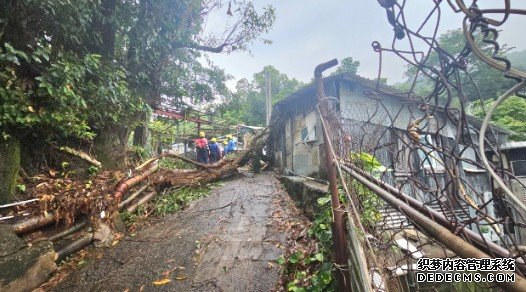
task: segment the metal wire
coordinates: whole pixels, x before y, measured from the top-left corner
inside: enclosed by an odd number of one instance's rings
[[[519,262],[526,263],[526,209],[511,187],[522,188],[526,187],[508,168],[500,144],[505,131],[489,124],[494,111],[508,95],[524,96],[519,92],[526,83],[526,74],[514,67],[501,53],[502,47],[498,41],[499,29],[508,20],[510,15],[524,16],[526,11],[512,8],[510,0],[503,0],[501,7],[480,9],[475,1],[451,0],[443,1],[437,0],[429,1],[429,12],[423,13],[423,21],[411,27],[406,14],[411,1],[377,0],[386,12],[388,22],[394,29],[393,40],[388,48],[375,41],[372,45],[380,60],[375,88],[368,86],[361,98],[348,97],[337,106],[327,106],[334,100],[329,98],[320,102],[318,109],[328,123],[334,138],[331,143],[340,161],[360,165],[353,157],[352,153],[369,153],[385,167],[372,172],[382,183],[421,202],[423,209],[432,210],[427,216],[439,213],[450,223],[450,231],[483,250],[493,257],[502,257],[503,253],[495,249],[496,244]],[[413,221],[384,202],[366,194],[352,178],[347,178],[348,212],[355,213],[351,218],[363,220],[357,226],[365,235],[364,248],[375,254],[369,265],[384,275],[392,285],[417,291],[442,288],[432,284],[423,285],[414,280],[415,263],[418,256],[452,258],[457,256],[420,228],[418,222]],[[478,59],[497,70],[512,83],[509,88],[491,107],[482,121],[468,114],[470,101],[482,99],[478,81],[469,72],[469,60]],[[415,70],[407,91],[402,94],[394,93],[380,83],[385,54],[397,55]],[[462,25],[465,41],[464,48],[459,52],[449,52],[439,42],[438,34],[443,14],[452,12],[465,15]],[[423,93],[417,94],[416,89],[425,79],[431,86]],[[367,221],[372,206],[380,210],[378,216]],[[474,88],[475,95],[468,96],[467,87]],[[413,247],[403,248],[402,239]],[[486,157],[490,152],[492,157],[489,162]],[[371,173],[363,164],[363,171]],[[467,230],[476,236],[467,236]]]

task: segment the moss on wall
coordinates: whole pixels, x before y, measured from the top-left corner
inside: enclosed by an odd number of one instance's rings
[[[13,138],[9,138],[7,141],[0,137],[0,203],[3,203],[11,201],[14,199],[14,194],[16,186],[16,181],[18,173],[20,166],[20,140]]]

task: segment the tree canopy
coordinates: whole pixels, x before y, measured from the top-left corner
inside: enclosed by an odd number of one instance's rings
[[[275,17],[274,9],[269,5],[258,10],[251,1],[203,0],[139,0],[135,1],[113,0],[75,1],[53,0],[1,0],[0,21],[0,144],[10,139],[18,139],[34,148],[36,139],[44,145],[73,143],[91,145],[102,160],[112,162],[123,150],[134,127],[144,122],[146,114],[153,108],[166,107],[178,109],[212,100],[228,93],[225,83],[228,77],[223,70],[212,65],[205,65],[199,60],[205,54],[247,50],[253,41],[266,41],[261,37],[272,28]],[[219,15],[228,18],[218,32],[204,29],[210,18]]]
[[[467,46],[463,31],[461,29],[449,30],[437,39],[441,49],[451,56],[456,59],[462,58],[466,65],[460,76],[445,76],[452,79],[460,78],[462,86],[462,90],[467,100],[471,101],[480,99],[485,100],[493,98],[502,93],[515,82],[506,78],[502,72],[488,65],[482,61],[473,54],[469,54],[465,59],[461,54]],[[430,70],[433,68],[439,68],[442,64],[448,60],[440,60],[438,54],[433,51],[427,58],[423,64],[423,72],[432,77],[431,79],[427,77],[421,72],[417,80],[415,89],[418,94],[425,96],[430,93],[432,88],[433,78],[439,78]],[[417,71],[417,67],[409,66],[405,73],[407,80],[407,84],[400,86],[403,89],[407,89],[413,81]],[[484,52],[488,55],[492,55],[492,46],[481,41],[481,36],[476,36],[476,41]],[[501,56],[509,52],[510,48],[506,45],[502,45],[499,51]]]
[[[343,59],[342,59],[339,66],[338,66],[336,70],[333,74],[347,73],[356,74],[357,74],[358,67],[360,66],[360,62],[358,61],[354,61],[352,57],[347,57]]]
[[[289,78],[286,74],[282,73],[271,65],[267,65],[259,72],[254,74],[251,82],[244,78],[237,81],[236,87],[236,91],[229,99],[225,105],[220,108],[222,116],[233,123],[239,123],[257,126],[262,126],[266,124],[265,101],[265,76],[268,75],[271,82],[272,104],[279,102],[303,86],[303,83],[294,78]]]
[[[135,117],[134,112],[143,111],[146,104],[155,107],[165,104],[178,107],[185,98],[196,103],[211,99],[225,92],[225,73],[217,67],[205,67],[196,59],[204,52],[218,53],[246,49],[248,45],[270,29],[274,20],[274,11],[272,7],[266,7],[259,13],[250,1],[201,1],[197,0],[129,1],[108,0],[82,1],[73,5],[67,1],[55,0],[34,1],[26,0],[4,1],[6,9],[0,11],[1,75],[3,105],[0,112],[0,129],[5,136],[41,129],[50,133],[45,136],[61,135],[90,138],[97,134],[93,129],[102,128],[113,123],[131,123],[125,117]],[[230,25],[225,25],[225,35],[210,35],[202,27],[211,13],[229,13],[234,19]]]

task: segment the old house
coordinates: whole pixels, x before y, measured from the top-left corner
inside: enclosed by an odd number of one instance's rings
[[[327,101],[331,106],[330,136],[340,158],[345,159],[353,152],[366,152],[374,155],[386,169],[382,174],[382,180],[396,187],[431,207],[436,208],[440,205],[446,205],[450,207],[447,215],[461,221],[468,217],[473,217],[476,211],[475,205],[491,200],[493,189],[490,177],[481,165],[477,152],[478,130],[482,121],[474,117],[467,117],[468,125],[462,124],[458,118],[460,112],[446,111],[438,107],[423,107],[417,98],[410,99],[393,88],[381,84],[378,91],[376,82],[354,75],[343,73],[324,78],[324,87]],[[311,84],[289,96],[274,106],[273,111],[269,150],[274,160],[274,164],[281,173],[292,173],[305,176],[324,178],[325,170],[321,121],[317,108],[318,103],[315,84]],[[487,135],[488,140],[495,144],[505,143],[510,132],[494,126],[491,135]],[[499,216],[493,204],[486,204],[484,212],[495,218]],[[497,239],[488,233],[488,238],[494,241]]]

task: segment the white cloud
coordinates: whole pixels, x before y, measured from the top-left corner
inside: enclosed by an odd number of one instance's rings
[[[378,41],[386,48],[392,43],[393,31],[386,18],[385,12],[376,1],[312,0],[275,0],[273,1],[257,1],[257,6],[272,5],[277,9],[277,19],[273,29],[266,37],[274,42],[270,45],[256,43],[250,47],[252,56],[246,52],[238,52],[227,55],[211,55],[211,60],[236,78],[228,84],[233,88],[237,79],[245,77],[251,79],[253,74],[260,71],[266,65],[273,65],[283,73],[303,81],[311,80],[316,65],[334,58],[341,59],[350,56],[361,63],[358,73],[366,77],[376,78],[378,67],[378,54],[371,49],[372,41]],[[507,25],[503,27],[502,41],[520,49],[526,49],[526,40],[520,31],[526,26],[526,17],[512,17]],[[382,76],[387,77],[390,83],[401,81],[403,77],[404,63],[397,57],[384,54]],[[452,13],[447,5],[442,5],[441,32],[460,27],[462,19],[461,15]],[[421,4],[429,2],[421,0],[407,10],[413,24],[421,22],[425,12],[430,6]],[[425,31],[432,31],[429,27]]]

